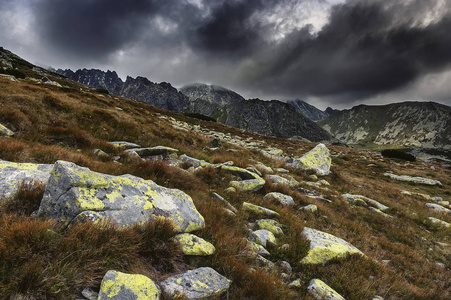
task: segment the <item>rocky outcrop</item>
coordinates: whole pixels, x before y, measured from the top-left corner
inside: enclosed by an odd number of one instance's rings
[[[160,283],[163,293],[170,299],[176,299],[181,296],[188,300],[195,299],[206,299],[218,297],[229,289],[231,281],[221,275],[210,267],[203,267],[180,274],[169,278]]]
[[[325,145],[320,143],[315,147],[300,158],[294,159],[291,165],[294,169],[301,170],[314,170],[318,176],[325,176],[330,174],[331,158],[330,153],[328,149]]]
[[[293,107],[296,111],[309,119],[313,121],[319,121],[324,119],[328,117],[330,115],[329,114],[325,112],[320,110],[314,106],[302,100],[291,100],[286,102]]]
[[[157,285],[150,279],[144,275],[123,273],[118,271],[110,270],[105,275],[101,283],[99,294],[97,300],[112,300],[135,299],[158,300],[160,299],[161,292]]]
[[[327,233],[321,231],[306,227],[303,228],[302,235],[310,241],[310,250],[307,255],[307,256],[302,259],[300,263],[319,264],[323,264],[332,259],[337,258],[344,257],[351,254],[357,254],[364,255],[361,251],[349,243],[342,239]]]
[[[105,219],[109,219],[120,226],[125,226],[142,223],[160,217],[171,220],[174,224],[177,231],[182,232],[190,232],[204,227],[204,220],[197,210],[191,198],[180,190],[164,188],[149,180],[145,180],[131,175],[115,176],[97,173],[69,162],[57,161],[54,166],[39,209],[38,215],[48,218],[52,218],[60,220],[66,225],[79,221],[89,220],[94,221]]]
[[[22,184],[33,186],[39,184],[46,185],[50,176],[50,173],[54,165],[46,164],[18,163],[0,160],[0,197],[9,197],[15,194],[18,190]]]

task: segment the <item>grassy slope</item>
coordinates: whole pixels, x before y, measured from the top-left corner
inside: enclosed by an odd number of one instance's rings
[[[333,173],[325,178],[332,186],[322,194],[335,201],[330,204],[317,202],[304,196],[299,191],[269,184],[255,194],[241,193],[227,195],[224,191],[230,178],[228,174],[207,168],[194,175],[159,163],[137,163],[126,157],[121,158],[122,165],[113,164],[110,159],[99,159],[92,155],[92,149],[100,148],[112,157],[121,153],[106,141],[125,140],[145,146],[163,145],[178,148],[183,153],[212,162],[232,160],[242,167],[258,159],[271,167],[283,166],[281,162],[264,157],[259,151],[251,151],[226,143],[221,151],[209,151],[207,144],[209,139],[197,133],[180,131],[172,127],[168,119],[159,118],[164,115],[222,132],[263,141],[266,145],[280,148],[288,155],[303,155],[313,144],[264,137],[215,123],[205,122],[164,111],[140,102],[102,95],[73,83],[71,88],[61,88],[24,81],[13,83],[0,78],[0,122],[17,133],[14,138],[0,138],[0,159],[21,162],[52,163],[59,159],[68,160],[100,172],[112,174],[128,173],[153,180],[162,185],[181,189],[192,196],[198,209],[205,218],[208,226],[197,234],[213,243],[217,250],[214,256],[198,264],[211,266],[234,282],[225,299],[288,299],[302,297],[308,299],[304,289],[311,278],[320,278],[348,299],[370,299],[375,293],[387,299],[451,299],[450,231],[424,225],[424,219],[431,215],[451,223],[451,217],[427,209],[422,198],[399,194],[403,189],[443,197],[446,201],[450,199],[451,172],[437,164],[427,164],[424,170],[415,169],[420,163],[406,165],[385,159],[367,151],[335,147],[329,147],[335,155]],[[101,230],[86,223],[64,232],[51,222],[29,218],[29,214],[38,205],[42,190],[27,191],[25,187],[20,194],[2,206],[0,228],[0,298],[53,299],[74,299],[82,286],[97,288],[103,275],[108,269],[145,274],[158,280],[190,268],[177,247],[169,241],[171,231],[168,224],[149,224],[144,228],[133,228],[120,232],[107,223]],[[235,218],[226,215],[209,196],[211,191],[217,191],[238,208],[244,200],[279,210],[285,234],[279,244],[288,243],[292,246],[288,252],[273,251],[272,260],[288,260],[294,269],[291,279],[302,278],[302,287],[298,290],[289,290],[276,273],[257,268],[255,272],[247,271],[254,263],[241,253],[245,246],[246,231],[244,227],[252,217],[241,211]],[[308,243],[299,235],[305,225],[339,236],[350,242],[367,255],[368,259],[353,257],[319,266],[304,266],[297,263],[305,254]],[[339,198],[345,192],[365,195],[389,206],[392,219],[387,219],[363,208],[350,206]],[[426,187],[394,182],[382,175],[388,169],[395,173],[431,177],[441,180],[445,187]],[[296,203],[295,210],[262,201],[265,192],[280,191],[292,195]],[[311,203],[316,204],[320,210],[314,214],[303,213],[296,208]],[[308,180],[308,172],[293,172],[293,176],[300,181]],[[435,262],[445,263],[446,269],[439,268]],[[380,264],[378,260],[391,260],[388,265]],[[49,234],[46,228],[52,228],[58,234]],[[377,167],[366,167],[373,162]]]

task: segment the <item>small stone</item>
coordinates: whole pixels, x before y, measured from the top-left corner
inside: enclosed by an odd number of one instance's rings
[[[308,212],[315,213],[317,210],[317,206],[313,204],[308,204],[310,205],[307,205],[303,207],[300,208],[300,210],[303,210]]]
[[[285,273],[290,274],[292,273],[292,268],[290,264],[286,261],[283,261],[279,262],[279,264],[280,267]]]
[[[442,206],[438,204],[432,203],[426,203],[425,205],[428,207],[438,211],[445,212],[451,212],[451,210]]]
[[[267,230],[263,229],[259,229],[251,233],[250,237],[249,237],[251,241],[253,241],[260,245],[261,245],[266,248],[268,247],[266,246],[275,246],[277,242],[277,241],[273,233]]]
[[[292,197],[291,196],[276,192],[272,192],[267,194],[266,194],[263,199],[265,200],[269,200],[277,202],[283,206],[289,206],[294,205],[294,201]]]
[[[280,214],[270,209],[260,206],[246,202],[243,202],[242,207],[243,205],[243,209],[249,212],[251,212],[258,215],[262,215],[270,217],[278,217],[279,215]]]
[[[116,147],[125,149],[140,148],[140,145],[134,143],[123,141],[114,141],[109,143]]]
[[[2,124],[0,124],[0,136],[3,136],[10,137],[14,135],[14,132],[6,127]]]
[[[236,193],[237,192],[236,188],[232,187],[229,187],[224,190],[224,191],[228,193]]]
[[[332,300],[345,300],[343,297],[330,287],[322,281],[318,279],[314,279],[312,280],[311,280],[307,288],[307,292],[314,298],[319,300],[323,299]]]
[[[265,229],[271,232],[276,235],[282,235],[283,233],[283,231],[280,226],[281,226],[277,221],[270,219],[260,219],[255,222],[255,225],[260,229]]]
[[[99,295],[98,293],[94,291],[90,288],[86,288],[82,290],[82,294],[86,299],[91,300],[97,300]]]
[[[165,295],[172,299],[176,298],[177,296],[181,296],[188,300],[216,298],[227,291],[230,287],[231,281],[221,275],[213,269],[209,267],[203,267],[170,277],[160,283],[160,285]]]
[[[260,255],[266,257],[270,256],[270,253],[261,245],[260,245],[253,241],[248,240],[247,245],[248,249],[250,250],[252,254],[256,255]]]
[[[172,239],[176,241],[182,246],[182,251],[185,255],[192,256],[206,256],[213,255],[215,251],[215,247],[210,243],[203,239],[193,234],[185,233],[179,234]]]
[[[134,299],[152,299],[156,300],[160,299],[161,292],[156,284],[150,279],[145,276],[137,274],[127,274],[110,270],[105,275],[101,284],[98,300],[111,300]]]
[[[318,179],[317,175],[312,174],[312,175],[309,176],[310,179],[314,181],[318,180]]]
[[[289,287],[292,288],[300,288],[301,286],[301,281],[302,280],[298,279],[296,280],[295,280],[288,284]]]

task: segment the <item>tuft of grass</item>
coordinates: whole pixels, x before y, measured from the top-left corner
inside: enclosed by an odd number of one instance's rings
[[[19,184],[17,192],[13,196],[6,199],[1,202],[0,207],[0,213],[12,214],[10,213],[26,216],[30,216],[34,212],[39,209],[40,204],[45,190],[45,186],[41,184],[34,182],[23,182]]]

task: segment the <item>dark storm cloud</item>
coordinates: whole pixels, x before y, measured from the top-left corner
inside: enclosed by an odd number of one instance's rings
[[[200,81],[224,85],[250,96],[289,98],[315,96],[347,102],[405,88],[428,75],[449,70],[451,62],[451,19],[448,13],[451,0],[392,0],[214,0],[94,0],[63,1],[59,0],[22,0],[18,1],[0,0],[0,4],[7,10],[14,5],[32,7],[31,29],[39,49],[48,49],[47,55],[54,57],[51,62],[81,67],[99,66],[119,70],[124,75],[143,75],[155,80],[167,81],[180,85]],[[305,23],[297,17],[313,8],[314,12]],[[337,4],[327,13],[316,18],[319,12],[329,9],[333,3]],[[428,17],[431,22],[423,22]]]
[[[258,87],[271,87],[273,93],[284,92],[293,95],[315,95],[319,96],[346,95],[349,101],[362,97],[368,97],[378,93],[390,91],[404,86],[425,74],[442,70],[450,66],[451,60],[451,36],[448,32],[451,27],[451,20],[448,15],[427,26],[413,26],[413,21],[397,24],[396,15],[392,9],[402,9],[402,5],[388,10],[383,6],[383,2],[361,3],[340,5],[333,8],[329,23],[316,35],[310,35],[307,28],[303,28],[289,35],[282,44],[274,47],[255,61],[252,68],[242,78],[248,84]]]

